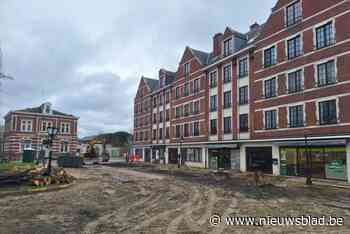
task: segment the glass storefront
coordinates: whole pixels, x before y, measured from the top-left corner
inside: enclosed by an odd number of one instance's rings
[[[343,180],[347,180],[346,155],[346,146],[311,146],[307,148],[303,146],[298,146],[296,147],[280,147],[281,175],[294,176],[304,176],[307,168],[307,153],[311,154],[310,155],[311,161],[311,168],[312,176],[316,178],[321,178]]]

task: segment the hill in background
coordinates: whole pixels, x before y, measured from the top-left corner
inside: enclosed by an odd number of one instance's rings
[[[114,147],[127,147],[131,145],[132,143],[132,135],[126,132],[124,132],[120,131],[122,132],[109,133],[101,134],[94,136],[85,137],[81,139],[80,140],[80,141],[85,142],[92,140],[105,140],[106,142],[106,144],[110,144]]]

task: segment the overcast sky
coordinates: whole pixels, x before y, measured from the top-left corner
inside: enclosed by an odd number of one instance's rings
[[[104,132],[131,131],[133,123],[132,117],[133,109],[132,105],[139,79],[143,75],[156,78],[159,68],[175,70],[186,46],[210,52],[212,48],[212,37],[215,33],[224,31],[226,25],[242,32],[248,31],[249,26],[255,22],[262,23],[266,20],[276,0],[247,0],[243,1],[223,0],[214,1],[210,0],[155,0],[151,1],[133,0],[16,0],[0,0],[0,40],[3,53],[3,72],[12,75],[15,81],[3,81],[1,85],[0,104],[0,113],[3,117],[9,110],[38,106],[45,101],[52,102],[54,109],[79,116],[79,137]]]

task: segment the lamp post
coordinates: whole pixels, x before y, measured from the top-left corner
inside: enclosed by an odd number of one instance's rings
[[[52,127],[48,127],[47,130],[48,136],[48,140],[46,142],[47,146],[48,144],[49,152],[49,159],[47,168],[47,172],[46,174],[50,176],[51,175],[52,163],[52,149],[53,141],[57,135],[58,133],[58,128]]]
[[[307,166],[306,175],[306,185],[312,185],[312,183],[311,162],[310,152],[309,148],[307,135],[304,136],[306,149],[306,162]]]
[[[178,168],[180,168],[182,163],[182,155],[181,151],[182,147],[182,144],[184,140],[183,136],[181,136],[178,140]]]

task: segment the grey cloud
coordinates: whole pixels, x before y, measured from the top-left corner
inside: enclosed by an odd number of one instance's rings
[[[0,39],[4,55],[4,70],[15,77],[15,81],[2,81],[0,97],[0,113],[3,115],[10,110],[34,106],[48,100],[52,101],[56,108],[62,111],[74,114],[80,117],[79,134],[83,136],[100,132],[123,130],[132,130],[132,108],[133,98],[141,75],[156,77],[158,70],[162,67],[175,70],[186,45],[207,51],[211,50],[212,43],[211,38],[216,32],[224,30],[227,25],[244,32],[248,30],[249,25],[256,21],[263,22],[276,0],[219,1],[199,0],[189,1],[185,0],[171,1],[109,0],[97,1],[75,0],[48,1],[40,0],[1,0],[0,5]]]

